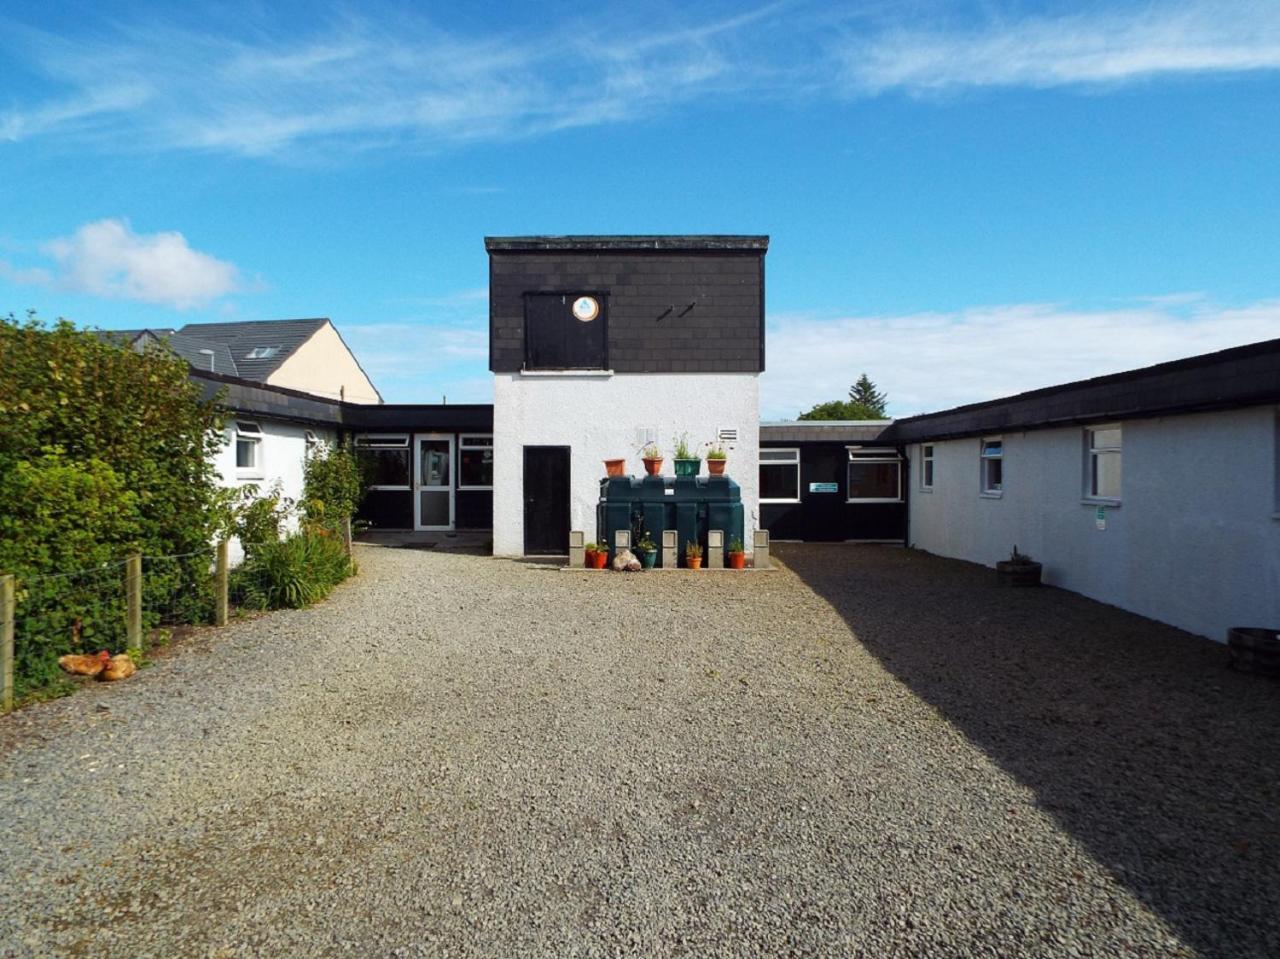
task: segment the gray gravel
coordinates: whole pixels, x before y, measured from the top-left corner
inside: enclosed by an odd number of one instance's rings
[[[1263,956],[1280,954],[1280,685],[1227,672],[1219,646],[1056,590],[997,590],[990,571],[894,548],[777,547],[786,569],[772,574],[583,574],[474,556],[362,548],[362,574],[314,610],[278,613],[205,634],[136,678],[0,719],[0,952],[6,955],[570,955],[664,954],[914,956]]]

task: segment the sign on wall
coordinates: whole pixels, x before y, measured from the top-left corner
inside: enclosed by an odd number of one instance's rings
[[[1107,524],[1106,507],[1100,506],[1096,508],[1095,521],[1096,529],[1100,531],[1106,530]]]
[[[811,482],[809,485],[809,491],[812,493],[838,493],[838,483],[832,482]]]

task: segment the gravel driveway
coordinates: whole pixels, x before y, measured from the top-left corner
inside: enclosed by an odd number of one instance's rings
[[[768,574],[580,574],[468,555],[362,548],[362,574],[314,610],[277,613],[209,634],[127,683],[101,687],[0,720],[0,950],[6,955],[587,955],[1276,956],[1280,947],[1280,685],[1227,672],[1221,647],[1057,590],[998,590],[989,570],[890,547],[780,546],[784,571]]]

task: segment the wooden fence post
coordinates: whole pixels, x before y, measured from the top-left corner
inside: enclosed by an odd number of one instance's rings
[[[126,600],[126,644],[128,649],[141,651],[143,646],[142,631],[142,554],[135,553],[127,557],[125,582]]]
[[[229,618],[229,540],[223,539],[217,545],[215,575],[215,626],[226,626]]]
[[[15,595],[15,577],[9,573],[0,577],[0,683],[2,687],[0,694],[0,712],[6,713],[11,712],[14,707],[14,653],[16,608]]]

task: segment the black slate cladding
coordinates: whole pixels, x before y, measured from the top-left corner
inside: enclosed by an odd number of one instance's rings
[[[591,294],[607,298],[607,363],[616,373],[713,372],[761,372],[764,368],[764,260],[769,238],[761,236],[677,236],[613,237],[486,237],[490,260],[490,369],[494,372],[518,372],[526,367],[525,332],[527,293]]]

